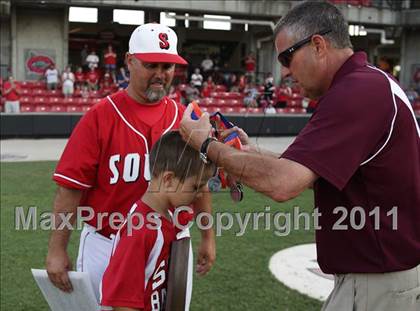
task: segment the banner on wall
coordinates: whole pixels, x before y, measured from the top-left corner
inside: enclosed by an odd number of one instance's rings
[[[44,73],[47,67],[51,65],[56,63],[56,53],[54,49],[25,49],[24,52],[25,74],[25,80],[38,80]]]

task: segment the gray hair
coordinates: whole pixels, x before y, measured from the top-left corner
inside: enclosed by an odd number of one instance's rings
[[[297,41],[305,38],[324,30],[330,30],[332,31],[324,36],[330,41],[333,47],[338,49],[349,48],[353,48],[350,39],[348,29],[348,24],[339,9],[332,4],[325,2],[320,2],[308,1],[298,5],[293,8],[282,18],[278,22],[274,30],[274,34],[275,38],[282,30],[287,30],[295,36]]]

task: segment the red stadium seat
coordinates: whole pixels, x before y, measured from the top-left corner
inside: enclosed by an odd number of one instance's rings
[[[290,107],[297,108],[301,108],[302,106],[302,101],[301,99],[299,100],[290,100],[287,102],[287,106]]]
[[[63,100],[63,104],[65,105],[69,105],[74,104],[76,99],[72,97],[68,97],[70,98],[64,98]]]
[[[284,113],[295,114],[299,114],[306,113],[306,109],[302,108],[285,108],[284,111]]]
[[[52,113],[53,112],[66,112],[67,110],[66,106],[64,105],[52,105],[50,109]]]
[[[39,96],[46,97],[47,95],[47,91],[43,89],[38,88],[34,88],[36,89],[33,89],[32,94],[32,96]]]
[[[46,83],[42,81],[37,81],[33,82],[33,88],[41,89],[45,90],[46,88]]]
[[[26,96],[24,96],[20,98],[20,103],[22,104],[31,105],[33,101],[32,97]]]
[[[40,105],[36,105],[34,111],[37,112],[49,112],[51,111],[51,107],[47,105],[39,104]]]
[[[22,92],[25,89],[31,89],[32,87],[32,83],[31,85],[30,81],[16,81],[16,83],[22,88]]]
[[[213,106],[220,107],[226,106],[224,105],[226,104],[225,100],[221,99],[218,99],[213,101]]]
[[[263,108],[249,108],[248,111],[249,113],[260,114],[264,113],[264,112]]]
[[[20,107],[20,111],[24,113],[29,112],[33,112],[35,107],[33,105],[27,104],[21,104]]]
[[[232,107],[221,107],[220,110],[221,113],[225,114],[229,114],[234,112],[234,108]]]
[[[31,96],[32,94],[32,89],[28,88],[23,88],[21,91],[21,95],[26,96]]]
[[[93,98],[95,99],[91,99],[91,101],[90,101],[92,105],[96,104],[102,101],[102,98]]]
[[[277,108],[276,111],[278,114],[282,114],[285,113],[284,109],[282,108]]]
[[[42,97],[38,96],[33,98],[33,103],[37,105],[47,104],[47,102],[48,102],[46,97]]]
[[[216,85],[215,87],[215,91],[218,92],[225,92],[227,91],[226,86],[222,85]]]
[[[47,90],[46,92],[46,96],[53,97],[57,97],[62,96],[62,95],[61,91],[57,90]]]
[[[82,112],[82,105],[68,105],[67,108],[67,112],[72,113],[78,112]]]
[[[90,104],[86,105],[82,105],[81,107],[81,111],[85,113],[86,112],[90,110],[92,106],[93,105],[89,105]]]
[[[63,103],[63,98],[59,97],[50,97],[49,100],[49,104],[52,105],[62,105]]]
[[[89,94],[89,98],[99,98],[103,97],[103,95],[101,91],[90,91]]]
[[[217,107],[211,106],[206,109],[208,109],[207,112],[209,113],[213,113],[221,110],[219,109],[221,108]]]
[[[74,102],[77,105],[82,105],[87,104],[91,101],[90,100],[89,98],[76,98]]]
[[[238,113],[243,114],[247,113],[247,108],[245,107],[234,107],[233,110],[234,113]]]

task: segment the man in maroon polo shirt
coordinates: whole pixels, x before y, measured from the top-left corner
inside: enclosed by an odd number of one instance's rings
[[[348,33],[348,25],[339,10],[330,3],[306,2],[293,8],[277,25],[275,31],[275,43],[284,77],[291,76],[302,88],[304,96],[320,101],[309,122],[293,143],[281,157],[260,150],[249,144],[247,136],[242,130],[236,128],[224,134],[238,131],[246,151],[239,151],[208,138],[211,127],[206,114],[198,122],[190,119],[191,107],[187,108],[180,128],[184,139],[201,152],[204,159],[209,158],[244,183],[278,201],[283,202],[295,197],[308,187],[314,187],[315,204],[321,214],[319,221],[320,229],[316,231],[318,261],[322,270],[335,275],[335,287],[322,310],[362,310],[393,311],[420,310],[420,130],[407,97],[400,87],[390,76],[367,63],[366,54],[360,51],[354,54]]]

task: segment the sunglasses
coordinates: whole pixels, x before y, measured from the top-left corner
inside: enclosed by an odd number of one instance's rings
[[[299,49],[303,46],[311,41],[313,36],[316,35],[324,35],[332,31],[331,29],[327,29],[329,30],[324,30],[313,34],[306,38],[298,42],[292,46],[280,53],[279,53],[278,57],[278,61],[280,62],[283,67],[289,68],[293,57],[293,53]]]

